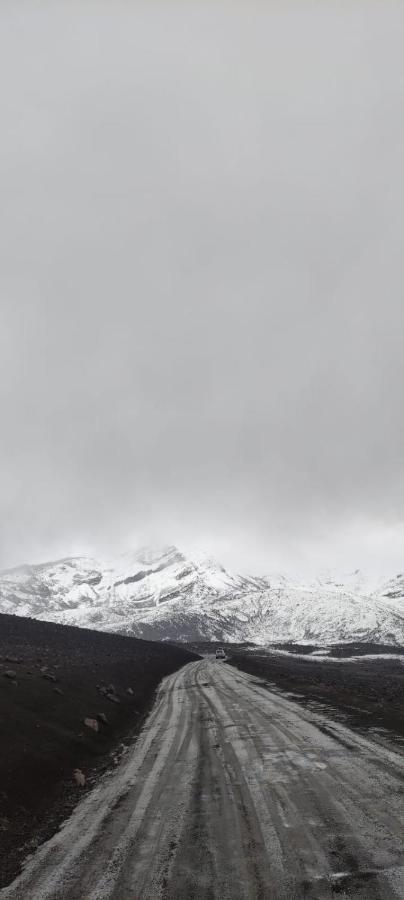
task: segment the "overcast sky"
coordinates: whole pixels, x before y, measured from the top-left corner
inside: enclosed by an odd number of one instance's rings
[[[404,229],[404,10],[400,3],[331,2],[191,3],[4,3],[0,12],[0,246],[1,324],[0,562],[2,566],[84,551],[127,550],[135,541],[169,541],[204,547],[240,570],[317,569],[359,566],[382,572],[403,569],[404,451],[404,293],[403,289]]]

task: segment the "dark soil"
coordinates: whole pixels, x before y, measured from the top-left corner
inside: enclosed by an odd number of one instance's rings
[[[320,650],[327,650],[330,657],[343,658],[349,658],[355,656],[380,655],[404,655],[404,646],[388,645],[360,642],[348,642],[343,644],[335,644],[326,646],[313,644],[314,645],[293,643],[276,644],[272,645],[273,649],[282,649],[292,653],[308,655]]]
[[[371,731],[380,738],[389,731],[389,738],[403,747],[404,727],[404,664],[394,659],[380,659],[352,661],[347,658],[340,662],[330,660],[318,661],[265,652],[262,648],[246,651],[239,648],[226,646],[226,651],[229,657],[229,664],[264,680],[286,692],[292,692],[294,701],[307,705],[316,702],[326,706],[327,714],[363,731]],[[397,653],[399,648],[389,648],[390,652]],[[375,653],[374,645],[368,652]]]
[[[155,690],[161,679],[196,657],[185,648],[59,625],[14,616],[0,615],[0,887],[17,875],[24,856],[51,835],[100,773],[114,763],[124,748],[121,741],[133,739],[152,703]],[[85,787],[77,786],[72,773],[79,768],[87,778]],[[84,718],[95,719],[102,713],[98,733],[84,724]]]

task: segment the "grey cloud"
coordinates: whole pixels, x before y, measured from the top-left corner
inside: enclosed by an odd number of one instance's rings
[[[390,4],[275,4],[255,6],[154,4],[3,5],[1,34],[0,267],[2,319],[1,350],[1,564],[60,553],[123,544],[144,536],[204,543],[241,566],[349,564],[400,566],[404,489],[402,404],[403,358],[402,244],[404,125],[402,117],[404,76],[400,37],[404,13]]]

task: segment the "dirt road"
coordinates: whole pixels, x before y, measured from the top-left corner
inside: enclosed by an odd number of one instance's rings
[[[163,682],[152,712],[137,743],[124,762],[83,800],[62,830],[33,856],[19,879],[0,893],[1,900],[165,900],[250,900],[348,897],[361,898],[404,898],[404,758],[334,722],[294,704],[250,676],[208,658],[188,665]]]

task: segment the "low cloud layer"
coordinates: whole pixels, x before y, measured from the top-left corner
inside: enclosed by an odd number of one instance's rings
[[[202,545],[240,568],[316,568],[359,565],[382,571],[401,568],[404,489],[403,362],[403,251],[404,65],[401,42],[404,14],[397,4],[323,3],[246,6],[165,4],[4,5],[1,11],[0,281],[1,285],[1,566],[63,553],[125,548],[137,540],[160,540]]]

